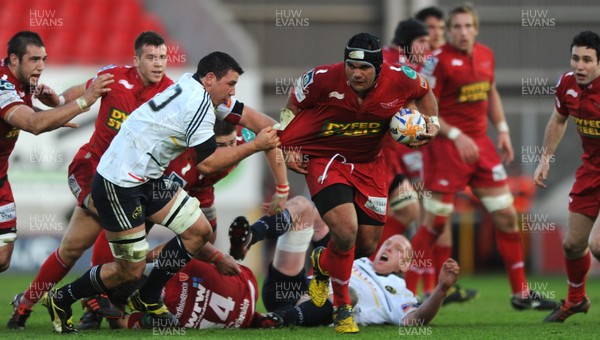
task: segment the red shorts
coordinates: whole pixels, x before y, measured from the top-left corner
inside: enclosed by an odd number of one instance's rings
[[[467,184],[474,188],[485,188],[500,187],[507,184],[507,175],[500,158],[493,143],[487,135],[473,138],[479,149],[479,159],[475,163],[469,164],[462,161],[458,151],[453,141],[444,137],[437,137],[422,149],[423,153],[424,187],[430,190],[441,193],[455,193],[464,190]]]
[[[16,207],[15,205],[11,187],[6,177],[2,178],[4,179],[0,179],[0,229],[5,231],[8,229],[15,233],[16,230]]]
[[[569,195],[569,211],[587,216],[595,220],[598,216],[600,209],[600,177],[597,171],[588,170],[582,166],[576,171],[576,180]]]
[[[400,163],[402,170],[402,174],[404,174],[406,178],[410,179],[410,180],[422,178],[423,166],[423,158],[421,149],[412,149],[402,144],[401,143],[396,150]]]
[[[384,224],[386,217],[388,185],[386,181],[386,168],[384,158],[380,155],[373,162],[367,163],[343,163],[343,158],[339,157],[332,160],[327,171],[326,168],[331,159],[325,158],[310,158],[308,165],[306,179],[310,193],[313,197],[323,189],[334,184],[343,184],[355,188],[356,192],[354,200],[355,204],[369,217]],[[324,180],[319,182],[325,171]]]
[[[77,201],[78,206],[85,208],[85,199],[91,195],[93,178],[94,177],[99,160],[95,155],[87,150],[84,145],[77,153],[68,168],[68,181],[70,190],[75,197]]]

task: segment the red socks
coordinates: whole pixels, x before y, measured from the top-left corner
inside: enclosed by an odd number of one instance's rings
[[[587,254],[580,258],[574,259],[565,259],[568,282],[568,292],[567,301],[571,303],[576,304],[582,301],[586,294],[585,289],[586,276],[590,269],[591,265],[591,256],[589,250]]]
[[[98,236],[95,242],[93,249],[91,262],[91,266],[94,266],[108,263],[114,261],[112,253],[107,238],[103,229]]]
[[[514,232],[506,233],[496,230],[496,242],[499,254],[502,258],[510,281],[511,289],[513,294],[521,293],[524,291],[528,291],[527,283],[525,278],[522,246],[521,241],[521,236],[520,232]]]
[[[320,260],[320,265],[322,269],[328,271],[332,285],[334,298],[333,305],[337,307],[346,304],[350,305],[350,299],[348,289],[350,279],[352,271],[352,267],[354,259],[354,255],[355,247],[353,246],[349,251],[343,252],[338,251],[331,241],[329,241],[328,246],[321,255]]]
[[[44,293],[51,290],[57,282],[64,278],[69,271],[71,267],[66,265],[60,258],[58,254],[58,249],[48,257],[41,267],[38,274],[25,293],[21,302],[21,303],[30,308],[41,299]]]
[[[430,249],[437,239],[438,235],[431,232],[428,228],[421,226],[411,241],[413,249],[413,259],[411,267],[405,274],[406,287],[416,295],[417,293],[417,288],[420,272],[424,268],[429,267],[433,267],[431,262],[425,256],[427,249]]]

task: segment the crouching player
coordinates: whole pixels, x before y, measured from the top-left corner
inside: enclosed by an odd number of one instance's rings
[[[283,321],[276,315],[263,315],[255,311],[255,307],[259,292],[256,278],[249,268],[240,264],[240,274],[235,276],[221,274],[215,265],[193,259],[176,275],[168,281],[163,292],[165,304],[169,310],[179,321],[179,325],[188,328],[246,328],[253,327],[268,328],[282,325]],[[268,219],[269,222],[277,223],[275,228],[290,228],[278,240],[274,264],[287,274],[285,267],[303,267],[305,254],[313,234],[312,226],[314,206],[305,197],[295,197],[287,202],[285,211],[277,214],[279,220]],[[112,328],[161,328],[170,326],[141,312],[136,312],[117,320],[110,320]],[[268,223],[259,223],[252,230],[255,240],[265,238]],[[301,250],[297,247],[300,242],[303,246]],[[289,219],[281,219],[284,213]],[[291,254],[303,256],[286,256],[286,254]],[[246,222],[245,226],[249,231],[250,227]]]

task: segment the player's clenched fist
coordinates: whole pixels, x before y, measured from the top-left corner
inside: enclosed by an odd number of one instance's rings
[[[458,263],[453,259],[449,258],[443,264],[439,276],[439,283],[445,291],[446,290],[453,286],[457,280],[458,275],[460,270]]]
[[[280,141],[276,130],[269,126],[261,130],[253,141],[255,149],[258,151],[269,150],[279,146],[280,145]]]

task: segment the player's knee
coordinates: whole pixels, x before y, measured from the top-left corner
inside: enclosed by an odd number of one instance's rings
[[[500,210],[498,210],[492,213],[493,218],[496,224],[498,229],[503,232],[517,232],[519,229],[517,222],[517,218],[515,209],[511,204],[510,206]]]
[[[340,233],[336,235],[331,235],[331,240],[339,252],[340,251],[345,252],[350,250],[355,244],[356,240],[356,234],[353,234],[345,232],[346,233]]]
[[[303,196],[295,196],[288,201],[288,205],[292,206],[293,205],[294,205],[298,207],[294,209],[299,213],[301,214],[308,213],[312,213],[314,206],[312,202],[305,197]]]
[[[589,241],[589,247],[590,251],[595,258],[600,260],[600,240],[596,239],[593,239]]]
[[[69,266],[73,266],[78,259],[82,256],[87,247],[79,246],[72,242],[62,243],[59,249],[58,253],[60,258],[65,264]]]
[[[587,249],[588,245],[584,242],[578,242],[568,239],[564,239],[562,243],[563,248],[565,255],[569,258],[576,258],[584,255]],[[591,241],[589,245],[591,252],[592,246]],[[600,244],[597,245],[600,246]]]

